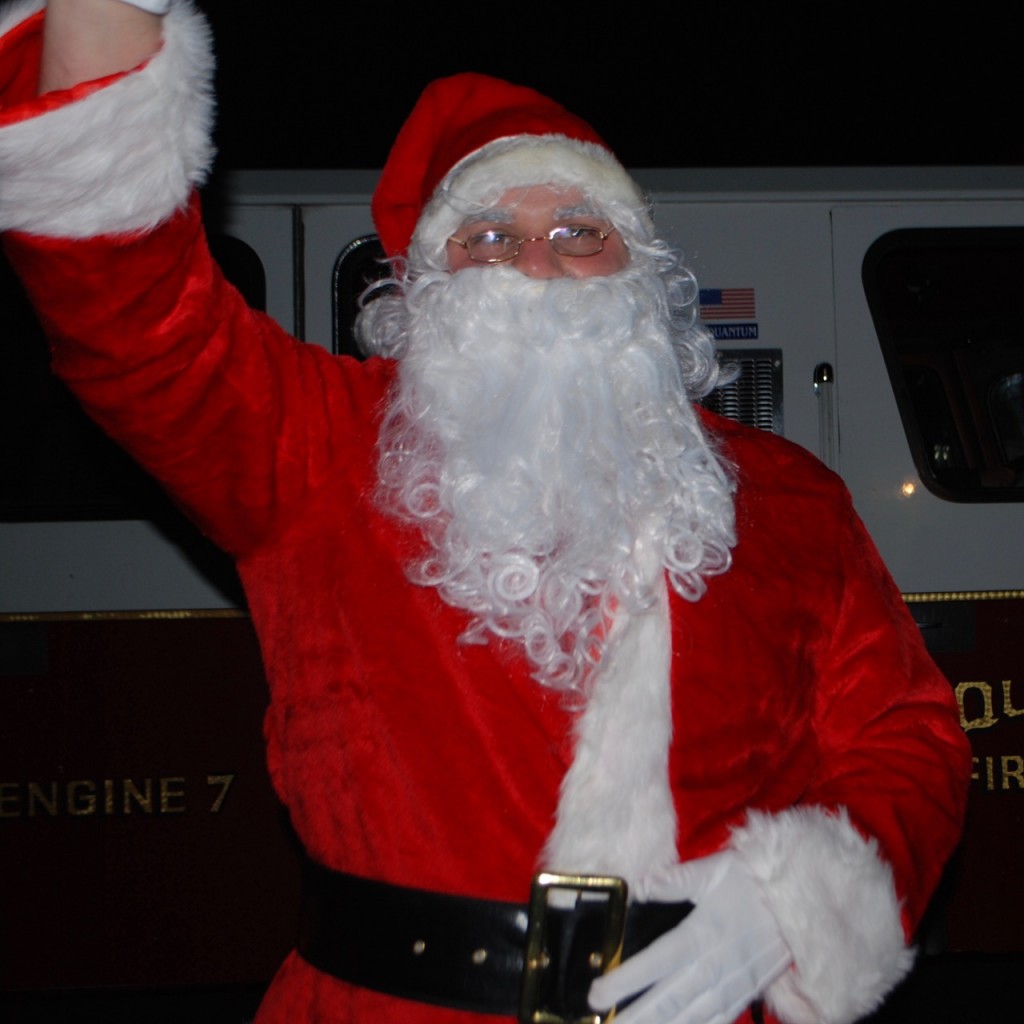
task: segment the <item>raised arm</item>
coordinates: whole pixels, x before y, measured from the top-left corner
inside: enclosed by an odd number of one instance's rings
[[[88,413],[164,484],[220,546],[240,557],[291,516],[348,455],[339,438],[364,418],[348,385],[351,367],[318,348],[295,343],[275,322],[249,309],[209,257],[192,192],[204,179],[213,154],[209,136],[213,60],[207,25],[186,0],[175,0],[165,18],[154,18],[116,0],[67,0],[48,9],[45,27],[39,1],[0,10],[0,224],[8,257],[25,286],[51,342],[54,368],[74,391]],[[89,51],[89,34],[106,35],[105,20],[77,32],[57,16],[80,5],[117,21],[126,13],[124,45],[110,43],[121,31],[111,27],[104,61]],[[37,96],[44,30],[48,58],[64,77],[43,76],[48,85],[100,73],[100,77]],[[154,26],[160,32],[155,44],[145,33]]]
[[[39,83],[40,93],[69,88],[82,83],[131,69],[152,56],[160,46],[161,20],[159,16],[120,0],[48,0]]]

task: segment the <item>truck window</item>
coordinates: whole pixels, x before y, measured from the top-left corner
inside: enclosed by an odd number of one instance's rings
[[[0,477],[4,482],[0,504],[0,520],[9,522],[114,519],[151,519],[176,525],[185,521],[160,488],[87,418],[65,387],[49,370],[49,355],[45,339],[22,287],[5,261],[0,257],[0,316],[4,325],[6,371],[0,377]],[[262,263],[253,249],[239,239],[223,234],[210,235],[210,250],[228,277],[255,309],[266,309],[266,285]]]
[[[940,498],[959,502],[1024,501],[1024,310],[1019,297],[1024,274],[1024,228],[960,229],[904,229],[883,235],[866,253],[862,270],[865,291],[912,456],[923,483]]]

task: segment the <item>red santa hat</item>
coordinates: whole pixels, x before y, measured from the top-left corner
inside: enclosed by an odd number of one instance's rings
[[[649,231],[650,223],[642,192],[591,126],[555,102],[529,88],[479,74],[467,73],[433,81],[424,91],[395,141],[373,198],[372,211],[380,239],[389,258],[413,252],[437,259],[447,238],[473,211],[492,203],[511,188],[541,184],[579,188],[607,213],[619,208],[627,209]]]

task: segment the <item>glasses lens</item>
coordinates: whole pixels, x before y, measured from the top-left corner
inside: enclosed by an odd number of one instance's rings
[[[558,254],[570,256],[583,256],[594,255],[602,251],[604,243],[603,234],[598,228],[579,225],[568,225],[556,229],[550,236],[552,246]]]
[[[467,250],[471,259],[478,262],[500,262],[513,258],[516,254],[519,242],[518,238],[513,235],[503,232],[491,230],[471,235],[467,240]]]

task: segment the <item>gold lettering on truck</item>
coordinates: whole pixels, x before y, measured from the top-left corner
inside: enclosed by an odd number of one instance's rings
[[[180,774],[145,777],[120,777],[96,779],[78,778],[65,782],[57,780],[0,781],[0,819],[53,818],[68,815],[78,818],[131,817],[154,815],[178,815],[188,812],[188,779]],[[206,807],[206,813],[218,814],[223,810],[230,789],[237,777],[234,773],[206,774],[205,783],[211,789]]]

